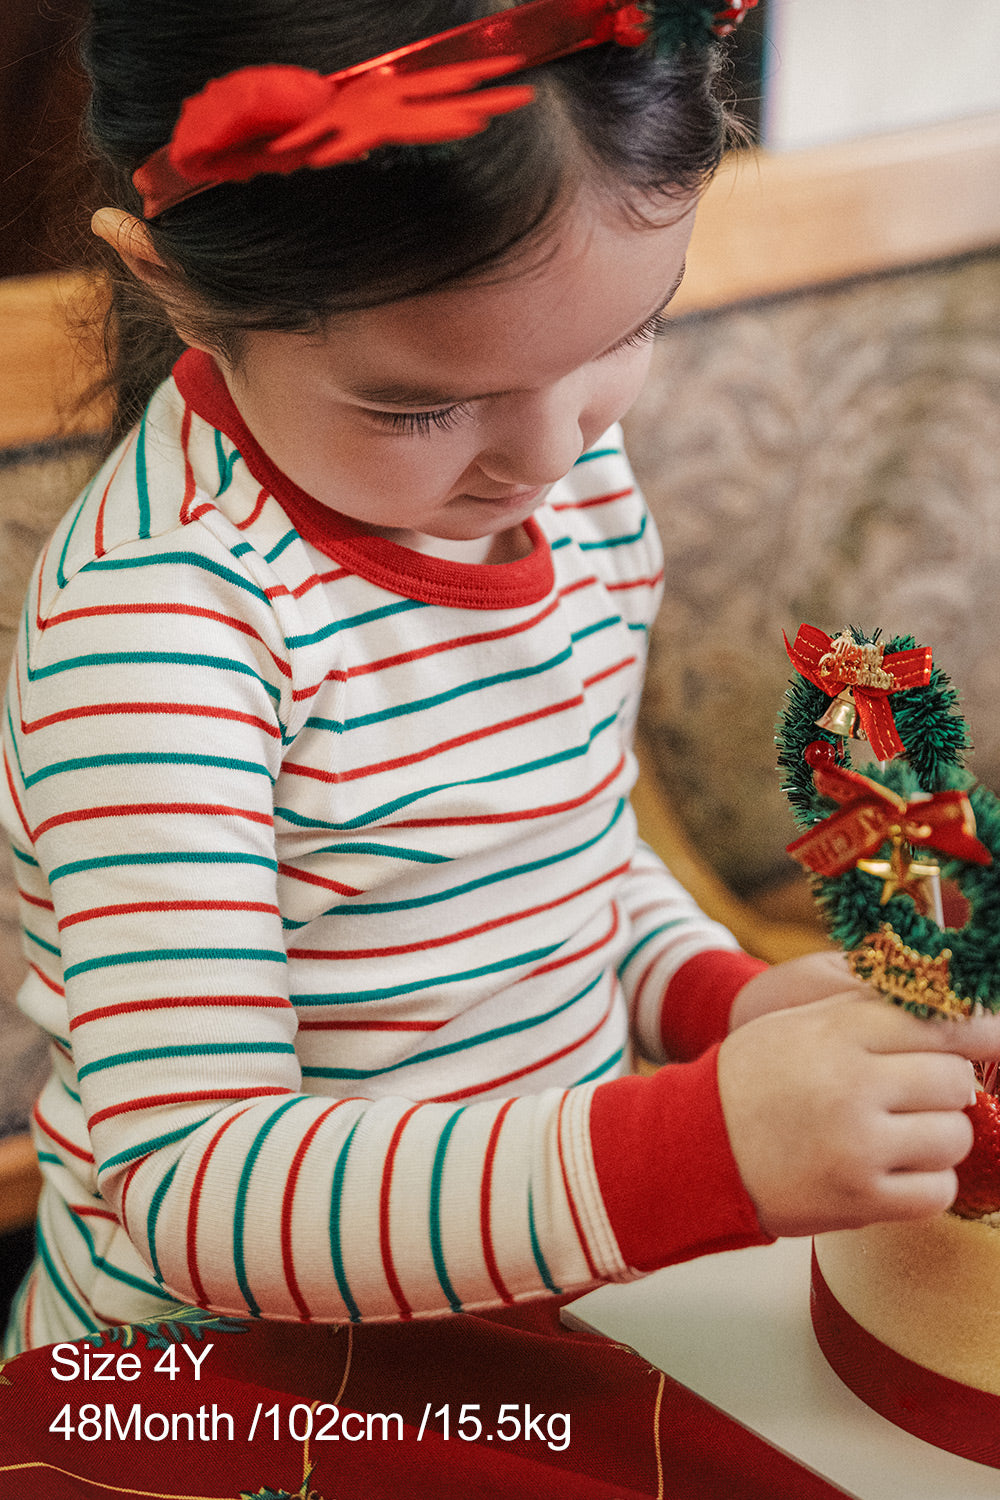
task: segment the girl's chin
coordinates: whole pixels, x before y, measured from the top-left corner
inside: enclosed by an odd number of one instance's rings
[[[409,529],[371,526],[373,531],[408,549],[457,560],[478,560],[492,549],[513,556],[523,556],[531,547],[521,525],[541,504],[550,487],[546,485],[493,497],[467,493],[457,495],[450,500],[439,519],[432,522],[433,530],[421,531]]]

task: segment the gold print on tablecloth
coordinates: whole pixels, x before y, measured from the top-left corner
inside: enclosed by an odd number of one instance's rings
[[[247,1331],[245,1320],[220,1316],[199,1308],[178,1308],[174,1316],[169,1318],[160,1317],[129,1324],[116,1325],[81,1337],[77,1342],[98,1345],[118,1342],[125,1350],[134,1347],[136,1333],[144,1334],[146,1348],[150,1350],[166,1350],[170,1344],[182,1344],[190,1341],[201,1342],[206,1334],[241,1334]]]

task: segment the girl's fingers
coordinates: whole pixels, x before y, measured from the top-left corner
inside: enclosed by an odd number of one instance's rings
[[[856,1012],[857,1022],[864,1032],[866,1043],[872,1051],[952,1053],[968,1059],[985,1060],[1000,1059],[1000,1016],[922,1019],[888,1003],[881,1004],[854,1000],[848,1002]]]
[[[957,1193],[957,1177],[953,1168],[939,1171],[915,1172],[902,1172],[890,1175],[884,1181],[882,1198],[886,1208],[883,1217],[896,1219],[932,1217],[944,1212],[950,1207]]]
[[[963,1110],[975,1101],[975,1075],[971,1062],[955,1054],[919,1053],[902,1053],[880,1057],[880,1066],[885,1081],[884,1106],[890,1113],[936,1110]]]
[[[932,1029],[942,1031],[941,1048],[968,1058],[985,1061],[1000,1060],[1000,1016],[985,1016],[943,1022],[939,1025],[932,1023]]]
[[[973,1140],[973,1130],[970,1120],[962,1112],[928,1112],[893,1115],[886,1123],[885,1160],[890,1173],[907,1173],[940,1172],[958,1165],[969,1153]]]
[[[923,1021],[887,1004],[843,996],[763,1016],[731,1032],[719,1051],[719,1090],[734,1157],[763,1227],[773,1234],[799,1234],[884,1220],[934,1215],[951,1206],[957,1190],[956,1167],[972,1147],[972,1125],[965,1111],[973,1099],[973,1071],[965,1052],[966,1044],[1000,1055],[1000,1018],[964,1023]]]

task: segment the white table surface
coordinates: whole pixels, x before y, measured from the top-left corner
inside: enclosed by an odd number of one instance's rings
[[[705,1257],[657,1272],[635,1283],[601,1288],[567,1306],[563,1320],[628,1345],[655,1366],[855,1500],[1000,1500],[1000,1471],[947,1453],[910,1435],[870,1410],[831,1372],[814,1339],[809,1312],[811,1241],[790,1238],[769,1246]]]

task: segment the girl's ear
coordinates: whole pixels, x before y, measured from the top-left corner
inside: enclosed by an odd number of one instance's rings
[[[172,281],[168,268],[153,246],[147,227],[136,217],[118,209],[103,206],[94,213],[91,222],[92,232],[112,248],[135,277],[160,296],[165,289],[165,284]]]
[[[190,307],[190,300],[179,277],[162,258],[155,248],[146,225],[136,217],[120,209],[102,207],[94,213],[91,222],[92,232],[112,248],[126,267],[160,302],[180,338],[190,346],[210,350],[189,332],[185,309]]]

